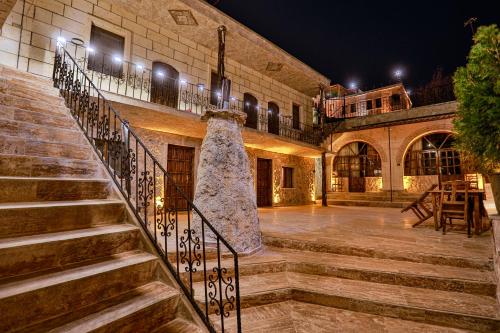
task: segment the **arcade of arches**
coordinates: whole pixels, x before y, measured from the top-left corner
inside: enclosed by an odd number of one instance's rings
[[[405,193],[422,193],[433,184],[437,184],[443,181],[476,177],[475,173],[463,163],[459,154],[453,146],[454,138],[452,131],[451,119],[443,119],[430,122],[425,122],[347,132],[334,134],[329,142],[332,153],[327,162],[327,183],[329,190],[333,192],[382,192]],[[482,182],[481,176],[477,181]]]

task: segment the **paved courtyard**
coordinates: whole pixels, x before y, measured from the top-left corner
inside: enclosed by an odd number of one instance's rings
[[[443,235],[441,231],[435,231],[432,219],[413,229],[412,224],[416,221],[416,217],[410,212],[402,213],[397,208],[348,207],[338,206],[322,207],[317,205],[260,209],[259,214],[262,231],[265,237],[276,237],[313,242],[317,244],[327,244],[348,245],[353,247],[419,253],[477,258],[488,258],[493,256],[490,232],[486,232],[479,236],[468,238],[463,228],[456,227]]]

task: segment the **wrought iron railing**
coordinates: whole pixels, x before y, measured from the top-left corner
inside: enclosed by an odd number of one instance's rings
[[[169,73],[165,70],[154,71],[146,66],[127,61],[118,56],[110,55],[79,45],[67,43],[65,47],[92,83],[100,90],[148,102],[165,105],[179,110],[201,115],[207,110],[225,107],[245,111],[243,100],[232,97],[223,102],[221,92],[209,90],[205,85],[200,83],[194,84],[178,78],[172,78],[177,73]],[[269,128],[268,109],[258,106],[254,106],[257,114],[258,125],[247,126],[266,132],[315,145],[320,143],[319,133],[315,133],[313,126],[297,121],[293,122],[290,116],[284,116],[282,111],[277,117],[277,127]]]
[[[224,330],[226,322],[230,316],[235,316],[237,331],[241,333],[238,257],[237,253],[201,213],[186,194],[177,185],[174,178],[162,166],[127,123],[104,97],[86,71],[60,43],[56,49],[53,74],[54,86],[58,88],[72,114],[101,159],[116,184],[168,268],[174,276],[189,300],[210,331]]]
[[[402,95],[397,94],[390,96],[386,96],[375,98],[369,98],[367,97],[359,98],[355,96],[347,96],[328,98],[325,101],[326,118],[337,119],[351,118],[372,115],[373,115],[409,109],[411,106],[410,102]]]

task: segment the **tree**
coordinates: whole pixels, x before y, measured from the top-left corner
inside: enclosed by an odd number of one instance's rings
[[[457,133],[457,148],[474,159],[482,172],[489,174],[498,173],[500,164],[500,31],[497,25],[480,26],[473,38],[474,43],[469,53],[466,66],[458,68],[454,75],[454,92],[459,104],[454,126]],[[492,188],[496,185],[492,178]],[[499,208],[499,202],[496,197],[497,208]],[[497,189],[497,198],[500,193],[500,189]]]
[[[500,164],[500,31],[496,25],[480,27],[474,37],[474,44],[469,54],[467,65],[456,70],[454,77],[454,88],[456,97],[459,104],[457,115],[454,125],[457,132],[457,148],[475,156],[487,170],[482,170],[491,172],[491,167]]]

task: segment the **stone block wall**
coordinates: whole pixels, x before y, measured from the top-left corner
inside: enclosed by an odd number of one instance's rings
[[[270,152],[246,147],[250,162],[252,174],[255,182],[256,176],[257,158],[272,159],[272,167],[273,189],[272,196],[273,202],[273,206],[281,206],[300,205],[312,203],[315,199],[315,159]],[[282,167],[292,167],[294,170],[293,180],[294,184],[294,188],[283,188],[282,183]]]
[[[312,203],[315,198],[315,159],[276,153],[245,147],[248,155],[255,188],[256,190],[256,172],[257,158],[272,159],[273,177],[273,206],[284,206],[308,204]],[[136,127],[134,129],[141,138],[152,153],[164,167],[166,167],[168,156],[168,144],[191,147],[195,148],[195,155],[193,175],[197,174],[202,139],[193,138],[161,132]],[[294,188],[282,188],[282,166],[294,167]]]
[[[25,13],[22,32],[21,28],[22,0],[18,0],[1,30],[0,39],[0,64],[16,67],[18,59],[18,50],[20,46],[19,69],[50,77],[57,37],[61,36],[69,41],[74,37],[82,39],[88,45],[92,24],[124,37],[125,41],[124,59],[151,68],[153,61],[160,61],[171,65],[179,71],[181,78],[191,83],[209,85],[211,71],[216,71],[217,55],[216,44],[209,47],[194,42],[141,17],[112,1],[98,0],[26,0]],[[293,102],[301,106],[301,122],[312,123],[312,102],[311,98],[228,57],[226,65],[226,74],[232,82],[231,95],[241,100],[245,92],[253,94],[261,106],[266,107],[271,100],[279,105],[281,114],[290,116]]]
[[[428,176],[404,176],[403,181],[404,186],[404,190],[409,193],[422,193],[426,191],[430,186],[434,184],[438,184],[439,180],[437,175],[430,175]]]

